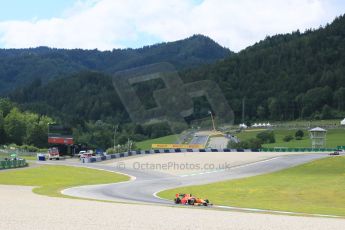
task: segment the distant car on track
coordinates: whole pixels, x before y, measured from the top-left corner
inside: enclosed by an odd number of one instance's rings
[[[62,157],[60,157],[59,149],[55,147],[51,147],[53,148],[49,148],[48,151],[48,156],[49,160],[54,160],[52,159],[58,160]]]
[[[332,156],[336,155],[340,155],[340,151],[335,151],[329,154],[330,155],[334,155]]]
[[[81,150],[83,151],[80,151],[77,155],[79,158],[84,154],[87,152],[85,150]]]

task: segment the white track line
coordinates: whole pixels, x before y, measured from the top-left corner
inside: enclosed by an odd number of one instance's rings
[[[227,206],[217,205],[212,206],[214,207],[226,209],[230,209],[236,211],[245,211],[261,213],[269,213],[293,215],[301,215],[317,217],[338,218],[343,218],[345,217],[335,215],[317,214],[313,214],[297,212],[282,211],[274,210],[270,210],[251,208],[244,208]],[[128,181],[119,182],[114,184],[128,183],[136,179],[136,177],[127,174],[104,169],[101,169],[85,166],[69,165],[67,166],[78,167],[82,167],[99,170],[122,174],[130,177],[131,179]],[[270,161],[280,157],[275,157],[268,159],[264,160],[246,164],[232,167],[229,169],[234,168],[238,168],[259,163],[264,162]],[[166,190],[167,189],[163,189],[151,194],[156,198],[161,200],[170,201],[170,200],[163,198],[159,197],[157,194],[162,191]],[[223,171],[225,171],[225,169],[221,169],[223,170],[217,170],[199,173],[197,174],[190,174],[193,175],[198,175]],[[66,195],[64,191],[75,188],[89,186],[87,185],[82,185],[84,186],[80,186],[68,188],[61,191],[62,194]],[[46,163],[45,164],[52,165],[56,165],[58,164],[50,163]],[[188,175],[181,175],[181,177],[184,176],[190,176]]]
[[[224,171],[238,168],[245,167],[252,165],[254,165],[260,163],[267,162],[281,157],[279,155],[278,157],[274,157],[272,158],[259,161],[254,162],[241,165],[231,167],[226,169],[222,169],[209,171],[205,171],[197,173],[188,174],[178,175],[181,177],[186,177],[200,175],[213,173],[224,172]]]
[[[129,177],[131,179],[128,181],[124,181],[127,182],[131,181],[136,180],[136,177],[128,174],[116,171],[115,171],[104,169],[92,167],[85,165],[77,165],[61,164],[55,164],[52,162],[53,163],[48,162],[46,163],[39,163],[37,164],[44,165],[48,165],[65,166],[74,167],[85,168],[97,170],[109,172],[114,173],[121,174]],[[117,183],[121,183],[123,182],[119,182]]]
[[[109,170],[105,169],[96,168],[84,165],[74,165],[54,164],[53,162],[49,163],[47,162],[45,163],[39,163],[37,164],[44,165],[55,165],[60,166],[58,165],[64,166],[75,167],[92,169],[97,170],[103,171],[120,174],[127,176],[131,179],[127,181],[118,182],[114,183],[102,184],[95,184],[100,186],[102,185],[117,184],[128,183],[133,181],[136,180],[136,177],[125,173],[114,171]],[[70,195],[66,194],[66,191],[80,188],[90,186],[94,186],[92,185],[82,185],[80,186],[76,186],[64,189],[60,191],[61,194],[69,196]]]
[[[156,192],[155,191],[152,195],[157,198],[161,200],[170,201],[170,200],[163,198],[162,198],[157,195],[159,192],[167,190],[168,189],[163,189],[161,190],[160,190]]]
[[[229,209],[235,211],[245,211],[257,213],[266,213],[281,214],[288,215],[307,216],[317,217],[336,218],[345,218],[342,216],[333,215],[321,214],[315,214],[298,212],[282,211],[275,210],[271,210],[252,208],[244,208],[228,206],[218,205],[213,205],[212,207],[225,209]],[[166,190],[167,189],[164,189],[153,193],[153,196],[161,200],[170,201],[170,200],[163,198],[159,197],[157,194],[162,191]]]

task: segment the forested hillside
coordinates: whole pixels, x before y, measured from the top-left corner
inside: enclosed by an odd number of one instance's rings
[[[59,79],[49,82],[45,85],[42,85],[41,81],[37,80],[28,86],[15,91],[11,95],[11,99],[21,104],[24,109],[35,111],[53,116],[61,123],[67,123],[70,127],[74,124],[82,124],[86,121],[92,120],[94,121],[99,120],[115,122],[130,122],[127,114],[113,86],[112,81],[110,76],[97,72],[86,71],[79,73],[67,78]]]
[[[184,73],[184,80],[188,82],[203,79],[212,79],[218,82],[237,116],[238,122],[241,115],[242,105],[242,99],[245,98],[245,108],[247,120],[277,120],[302,118],[306,119],[337,118],[345,116],[345,20],[343,16],[335,19],[333,23],[317,30],[309,30],[304,33],[298,31],[288,34],[269,37],[253,46],[214,65],[192,70]]]
[[[164,43],[148,46],[138,49],[115,49],[111,51],[86,50],[78,49],[69,50],[65,49],[54,49],[46,47],[42,47],[29,49],[0,49],[0,95],[10,91],[15,88],[29,84],[36,79],[40,79],[43,84],[53,79],[58,78],[66,77],[79,72],[87,70],[98,71],[110,74],[116,71],[154,63],[161,62],[167,62],[171,63],[178,69],[193,67],[207,63],[212,63],[228,56],[232,53],[227,49],[222,47],[209,38],[201,35],[195,35],[186,39],[174,42]]]
[[[298,31],[288,34],[269,37],[237,54],[232,55],[223,61],[203,67],[181,71],[180,75],[185,82],[197,81],[203,79],[215,80],[219,84],[235,113],[238,122],[241,116],[242,106],[242,99],[245,98],[245,112],[247,121],[294,119],[301,118],[308,119],[333,118],[345,116],[345,17],[339,17],[331,24],[316,30],[309,30],[304,33]],[[42,85],[38,80],[29,85],[10,94],[12,99],[35,111],[51,115],[59,114],[63,117],[69,119],[94,120],[111,118],[113,120],[124,121],[128,119],[110,80],[110,76],[93,72],[82,72],[73,77],[50,82],[48,85]],[[147,87],[147,91],[152,91],[155,87]]]
[[[235,113],[236,122],[240,122],[242,109],[242,101],[245,97],[245,111],[246,121],[287,120],[300,119],[318,119],[339,118],[345,116],[345,17],[339,17],[331,24],[315,30],[309,30],[303,33],[298,31],[288,34],[269,37],[242,51],[214,64],[208,64],[201,67],[184,69],[180,67],[180,75],[185,82],[190,82],[208,79],[216,81],[221,88],[227,100]],[[44,80],[37,79],[7,94],[24,109],[51,116],[60,123],[75,127],[76,136],[80,139],[95,145],[107,146],[111,145],[111,134],[115,124],[122,124],[120,138],[120,143],[125,143],[129,137],[139,140],[166,135],[172,132],[163,124],[154,127],[135,124],[130,124],[130,120],[112,84],[111,75],[104,71],[79,71],[78,73],[44,83]],[[112,66],[98,61],[85,54],[93,51],[74,50],[69,52],[81,52],[73,59],[65,59],[70,63],[77,63],[76,60],[81,60],[78,65],[96,69],[103,69],[107,66]],[[152,86],[147,83],[139,86],[140,97],[143,102],[148,102],[148,108],[153,107],[152,92],[162,87],[161,82],[152,82]],[[201,107],[210,106],[202,100],[197,100],[194,107],[197,114],[191,117],[200,118],[203,114],[208,117],[207,110]],[[186,47],[177,52],[174,48],[165,54],[175,52],[191,55],[207,57],[208,53],[196,54]],[[176,55],[173,62],[178,66],[182,67],[185,59],[191,67],[191,59]],[[153,59],[138,58],[134,65],[141,65],[161,61],[161,59]],[[145,53],[145,49],[154,54],[162,44],[134,51]],[[198,36],[190,38],[202,41],[208,38]],[[119,62],[123,68],[133,65],[126,66],[123,62]],[[22,70],[18,67],[18,73],[23,74]],[[174,46],[168,43],[165,47]],[[153,57],[164,56],[160,54]],[[45,60],[50,58],[41,58]]]

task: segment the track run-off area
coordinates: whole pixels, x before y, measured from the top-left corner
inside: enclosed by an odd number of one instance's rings
[[[254,176],[273,172],[288,168],[328,156],[327,154],[317,153],[282,155],[275,156],[269,155],[258,159],[255,155],[260,153],[219,153],[174,153],[172,154],[159,154],[135,158],[123,159],[120,163],[118,160],[110,163],[100,163],[84,164],[68,162],[54,162],[54,164],[60,164],[86,167],[110,171],[129,175],[132,179],[126,182],[100,185],[90,185],[64,189],[62,193],[69,196],[100,200],[128,202],[134,202],[169,205],[175,206],[172,201],[173,197],[169,200],[159,198],[156,194],[161,191],[173,188],[180,187],[205,184]],[[185,169],[188,165],[192,168],[193,162],[188,162],[189,158],[188,154],[193,154],[197,157],[204,158],[208,161],[210,157],[224,154],[243,155],[247,158],[245,161],[235,161],[233,165],[225,160],[231,161],[235,158],[224,159],[225,163],[221,165],[218,160],[213,163],[194,162],[195,166],[198,170]],[[212,169],[202,167],[206,165],[213,165]],[[168,161],[162,163],[162,158],[168,158]],[[227,209],[230,207],[216,206],[218,208]],[[174,154],[177,158],[170,157]],[[150,156],[153,159],[145,159]],[[262,211],[253,209],[252,211]],[[161,166],[165,164],[166,168]],[[180,159],[186,159],[185,161]]]
[[[3,198],[0,213],[1,218],[0,227],[4,229],[94,229],[98,228],[105,229],[134,229],[266,229],[340,229],[344,224],[344,219],[325,215],[310,215],[301,213],[243,208],[216,205],[205,207],[196,207],[173,204],[173,196],[170,200],[159,198],[156,193],[169,189],[192,185],[199,185],[254,176],[274,172],[327,157],[327,153],[251,153],[247,152],[231,153],[171,153],[153,154],[115,159],[98,163],[92,163],[84,164],[74,160],[39,162],[31,162],[34,164],[75,166],[120,173],[130,176],[130,180],[118,183],[72,187],[65,189],[61,191],[64,195],[88,199],[67,199],[38,195],[31,192],[33,187],[0,185],[0,194]],[[36,213],[37,218],[33,221],[27,213]],[[177,221],[182,217],[191,222]],[[169,166],[173,163],[173,167],[162,167],[165,164]],[[19,215],[21,221],[16,220]],[[8,199],[15,196],[17,199]],[[190,163],[190,168],[185,166]]]

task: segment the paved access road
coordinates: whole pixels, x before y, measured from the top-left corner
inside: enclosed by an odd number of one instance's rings
[[[221,149],[227,148],[227,146],[229,139],[225,137],[211,137],[209,142],[208,146],[212,148]]]
[[[187,175],[172,175],[159,172],[143,171],[133,169],[117,168],[108,165],[98,164],[84,164],[63,162],[58,163],[101,169],[128,174],[136,178],[130,181],[114,184],[100,185],[84,186],[66,189],[62,192],[67,195],[86,198],[115,201],[138,202],[152,203],[168,205],[173,205],[173,201],[164,200],[157,197],[154,194],[160,191],[172,188],[183,186],[203,184],[252,176],[276,171],[294,166],[327,156],[327,154],[306,154],[302,155],[293,155],[281,156],[261,161],[233,167],[226,169],[221,169],[213,171],[203,172]]]
[[[207,144],[208,136],[206,135],[195,135],[191,141],[190,144],[198,144],[206,146],[205,145]]]

